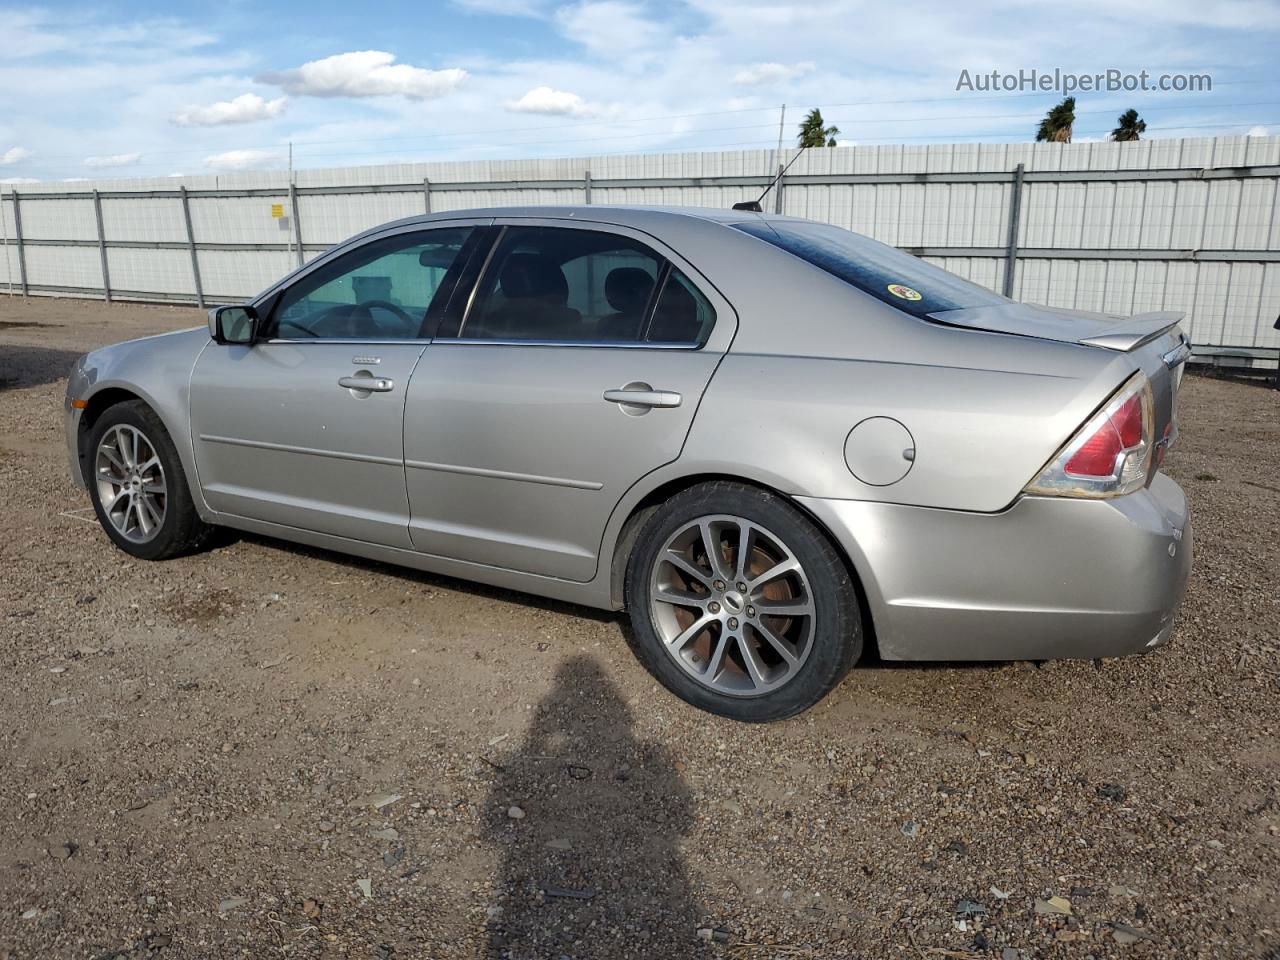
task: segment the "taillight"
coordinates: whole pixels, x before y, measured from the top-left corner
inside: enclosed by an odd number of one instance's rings
[[[1153,459],[1153,403],[1150,385],[1144,373],[1137,373],[1120,388],[1100,411],[1093,415],[1026,488],[1026,492],[1047,495],[1102,498],[1123,495],[1142,488],[1147,482]]]

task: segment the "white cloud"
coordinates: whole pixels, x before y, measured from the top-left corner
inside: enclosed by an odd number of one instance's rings
[[[0,155],[0,165],[7,166],[16,164],[24,160],[32,155],[31,151],[21,146],[14,146]]]
[[[1261,125],[1257,125],[1252,127],[1247,131],[1246,136],[1251,137],[1264,137],[1270,135],[1267,127]]]
[[[12,177],[0,179],[0,184],[8,184],[12,185],[40,183],[40,182],[37,178],[21,177]]]
[[[585,0],[579,3],[559,9],[555,16],[564,34],[597,55],[613,57],[620,52],[627,52],[650,46],[661,33],[658,26],[644,17],[639,6],[624,0]]]
[[[504,103],[504,108],[509,111],[526,113],[582,117],[592,115],[597,112],[595,108],[589,105],[577,94],[567,91],[557,90],[547,86],[541,86],[530,90],[517,100]]]
[[[282,156],[275,151],[256,149],[237,149],[205,157],[205,165],[216,170],[231,171],[259,169],[281,164]]]
[[[194,106],[183,109],[174,116],[173,121],[181,126],[208,126],[247,123],[269,119],[279,116],[284,110],[287,103],[286,97],[267,100],[253,93],[245,93],[227,101],[221,101],[205,106]]]
[[[815,68],[814,62],[807,61],[788,65],[775,62],[757,63],[736,73],[733,79],[734,83],[742,85],[755,85],[785,82],[811,73]]]
[[[388,52],[370,50],[344,53],[305,63],[298,68],[264,74],[257,78],[261,82],[275,85],[294,95],[325,97],[365,97],[398,95],[417,101],[438,97],[455,89],[467,76],[466,71],[458,68],[432,70],[394,62],[396,56]]]
[[[135,165],[141,160],[141,153],[130,153],[87,157],[83,162],[85,166],[93,168],[111,168]]]
[[[63,182],[69,183],[78,182],[86,182],[91,178],[83,177],[67,177],[63,178]]]

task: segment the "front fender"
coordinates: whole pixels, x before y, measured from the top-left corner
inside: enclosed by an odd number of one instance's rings
[[[162,421],[178,453],[198,513],[206,520],[212,516],[201,492],[190,431],[189,392],[191,373],[201,353],[212,343],[204,327],[116,344],[87,354],[78,361],[69,380],[66,403],[68,444],[73,477],[83,485],[85,480],[80,460],[80,445],[85,413],[96,410],[95,399],[110,395],[130,394],[147,403]]]

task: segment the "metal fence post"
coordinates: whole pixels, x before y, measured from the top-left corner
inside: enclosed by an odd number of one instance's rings
[[[1018,239],[1020,220],[1020,210],[1024,172],[1024,165],[1020,162],[1013,172],[1010,201],[1007,246],[1006,265],[1002,292],[1004,296],[1011,298],[1013,294],[1018,247]]]
[[[292,182],[289,186],[289,195],[293,224],[293,228],[296,251],[296,266],[301,267],[304,261],[299,215],[299,210],[296,187]]]
[[[591,172],[588,170],[584,172],[584,201],[586,205],[592,204],[592,179]]]
[[[785,168],[780,162],[776,176],[774,211],[775,214],[781,214],[783,209],[783,196],[784,182],[783,173]]]
[[[13,213],[15,225],[15,239],[17,250],[21,291],[24,298],[28,296],[29,291],[19,202],[19,194],[16,188],[10,190],[13,204]]]
[[[4,192],[3,185],[0,185],[0,241],[3,245],[5,261],[6,281],[9,297],[13,296],[13,282],[11,261],[9,253],[9,243],[7,229],[7,221],[4,215]]]
[[[424,213],[429,214],[432,212],[431,205],[431,186],[429,178],[424,177],[423,182]]]
[[[197,249],[195,243],[193,227],[190,212],[189,199],[186,187],[182,185],[179,189],[192,266],[197,305],[201,309],[205,309],[205,303],[199,266]]]
[[[105,303],[111,303],[111,288],[107,250],[105,240],[104,226],[100,193],[97,189],[93,189],[93,199],[99,250]]]

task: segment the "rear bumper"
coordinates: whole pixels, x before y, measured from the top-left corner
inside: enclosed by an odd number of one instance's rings
[[[1000,514],[983,514],[867,502],[801,498],[800,502],[842,543],[863,581],[882,657],[892,660],[1000,660],[1107,657],[1147,651],[1168,642],[1192,562],[1192,534],[1185,497],[1175,482],[1159,473],[1149,488],[1120,498],[1101,500],[1025,496]]]

